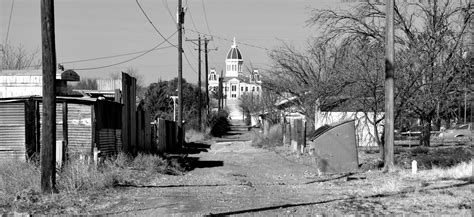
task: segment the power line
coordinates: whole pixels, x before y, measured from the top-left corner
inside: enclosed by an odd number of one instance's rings
[[[174,18],[172,13],[169,7],[168,1],[166,0],[162,0],[162,2],[167,10],[173,23],[175,23],[175,18]]]
[[[234,41],[223,37],[222,37],[210,34],[203,33],[199,31],[192,29],[187,29],[187,30],[200,34],[208,36],[219,39],[226,41],[232,42]],[[246,43],[240,42],[239,41],[239,45],[243,45],[256,48],[261,49],[268,51],[269,51],[269,49],[264,47],[259,46]]]
[[[5,46],[7,45],[8,41],[10,26],[13,12],[14,6],[14,1],[16,0],[12,0],[12,3],[10,13],[8,25],[6,36],[5,41]]]
[[[191,22],[194,28],[197,29],[198,29],[195,24],[193,17],[189,8],[188,1],[189,0],[186,0],[186,5],[189,12],[189,15],[191,19]]]
[[[202,0],[202,6],[204,14],[204,18],[205,18],[206,25],[209,35],[211,35],[211,33],[208,20],[207,15],[205,4],[204,0]]]
[[[206,9],[205,6],[204,0],[202,0],[202,6],[204,14],[206,24],[207,28],[209,34],[211,34],[211,33],[208,22]]]
[[[170,38],[177,33],[177,31],[175,32],[163,41],[158,44],[154,47],[141,54],[129,59],[116,63],[103,66],[86,68],[75,69],[73,69],[77,71],[84,70],[91,70],[105,68],[114,66],[122,64],[134,60],[143,56],[154,50],[155,50],[164,43]]]
[[[144,51],[139,51],[127,53],[114,55],[108,56],[99,57],[93,58],[84,59],[71,61],[61,62],[58,64],[64,64],[75,63],[92,61],[104,59],[108,59],[118,57],[125,56],[142,53],[149,51],[150,50],[142,50]],[[160,50],[168,48],[174,47],[176,46],[169,46],[165,47],[162,47],[153,49],[153,51]]]
[[[142,7],[138,0],[136,0],[136,2],[144,16],[146,17],[149,22],[153,27],[158,34],[165,40],[165,42],[169,43],[171,45],[176,47],[176,46],[172,44],[172,43],[168,41],[168,39],[163,36],[163,35],[156,27],[152,22],[151,20],[146,13]]]
[[[188,58],[185,52],[183,52],[185,58],[188,64],[194,73],[197,74],[197,72],[193,67]]]

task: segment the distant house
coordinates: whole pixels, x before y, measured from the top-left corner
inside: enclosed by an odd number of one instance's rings
[[[377,146],[375,135],[374,118],[380,119],[383,115],[383,112],[377,112],[377,115],[370,111],[364,111],[361,107],[356,105],[348,99],[339,99],[333,98],[324,104],[316,106],[315,111],[315,115],[314,130],[327,125],[347,120],[354,119],[356,127],[356,138],[358,146],[370,147],[371,146]],[[306,117],[297,111],[297,107],[299,106],[298,97],[294,96],[276,103],[277,108],[283,111],[282,115],[285,121],[296,119],[301,119],[305,122]],[[377,132],[380,138],[383,128],[383,121],[377,125]],[[309,133],[310,129],[307,130]]]
[[[42,95],[42,76],[42,70],[0,70],[0,98],[12,97],[31,96],[35,95],[40,96]],[[56,85],[57,93],[64,93],[66,89],[67,81],[79,81],[80,79],[78,74],[71,70],[67,70],[63,72],[57,70],[56,77]]]

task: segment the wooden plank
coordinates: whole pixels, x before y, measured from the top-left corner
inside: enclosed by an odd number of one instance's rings
[[[35,153],[39,154],[39,150],[36,149],[37,146],[36,141],[36,128],[35,130],[36,124],[36,101],[31,98],[29,98],[25,103],[25,141],[26,157],[31,158]]]
[[[151,119],[151,115],[149,111],[145,110],[144,113],[144,135],[144,146],[147,151],[148,149],[148,152],[153,153],[152,146],[152,129],[153,125],[150,124]]]
[[[90,107],[91,119],[91,125],[92,123],[91,130],[91,149],[89,154],[92,160],[94,156],[94,148],[98,148],[96,146],[96,140],[97,136],[96,131],[97,133],[96,124],[97,124],[96,117],[96,106],[92,106]]]
[[[127,73],[122,73],[122,101],[123,105],[122,114],[122,150],[126,153],[130,153],[131,149],[130,148],[130,136],[131,138],[130,131],[130,82],[130,77]]]
[[[137,127],[136,106],[136,79],[133,77],[131,77],[131,85],[129,90],[130,92],[129,99],[130,105],[130,125],[131,129],[130,130],[131,134],[130,139],[131,144],[130,145],[132,148],[132,154],[136,155],[138,151],[137,146],[137,130],[136,125]]]

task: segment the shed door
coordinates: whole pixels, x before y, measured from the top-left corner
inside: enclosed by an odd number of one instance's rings
[[[0,161],[7,159],[18,159],[25,160],[25,107],[23,102],[18,102],[16,103],[6,103],[0,104]]]

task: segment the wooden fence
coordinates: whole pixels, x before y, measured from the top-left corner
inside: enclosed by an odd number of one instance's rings
[[[177,125],[176,122],[162,119],[158,119],[155,123],[154,127],[154,131],[155,139],[154,139],[157,149],[158,153],[176,153],[178,152],[182,149],[179,145],[177,129]]]
[[[174,153],[179,152],[179,136],[184,136],[182,129],[178,129],[175,122],[162,119],[157,120],[152,122],[151,115],[146,109],[143,101],[136,105],[136,79],[126,73],[122,73],[122,88],[120,101],[123,105],[122,110],[122,130],[123,152],[135,155],[139,153]],[[120,98],[116,97],[116,101]]]
[[[283,123],[282,130],[283,128],[283,144],[286,146],[290,146],[292,150],[292,151],[296,152],[303,153],[304,149],[306,146],[306,124],[304,120],[302,119],[285,119]]]

